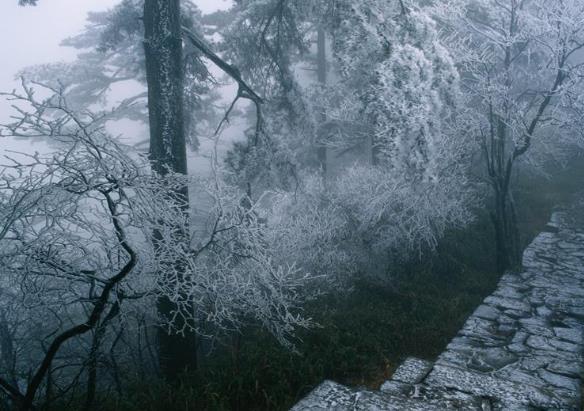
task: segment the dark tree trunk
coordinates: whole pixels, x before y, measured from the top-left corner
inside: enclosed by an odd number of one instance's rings
[[[492,216],[495,230],[495,237],[497,268],[497,272],[502,273],[507,269],[519,267],[521,261],[521,253],[517,217],[515,207],[510,189],[510,173],[508,177],[494,178],[494,211]],[[505,174],[511,172],[510,168]],[[507,168],[513,166],[507,164]]]
[[[501,273],[511,268],[516,268],[521,263],[521,254],[516,212],[512,196],[511,185],[515,157],[513,153],[507,146],[510,140],[508,126],[509,120],[503,118],[494,112],[493,106],[489,106],[490,131],[483,142],[483,148],[486,160],[487,170],[494,196],[494,202],[491,212],[491,216],[495,232],[495,239],[497,271]],[[504,112],[508,112],[507,107]]]
[[[168,170],[183,174],[187,173],[183,104],[183,61],[179,0],[146,0],[144,5],[145,51],[148,91],[149,122],[150,128],[150,156],[154,170],[162,175],[166,174]]]
[[[84,409],[87,410],[92,410],[96,396],[98,380],[98,362],[99,352],[103,338],[105,335],[107,324],[119,314],[121,302],[115,302],[105,319],[97,326],[92,338],[92,343],[87,363],[88,371],[88,375],[86,393],[86,399]],[[47,375],[50,377],[50,373]]]
[[[2,352],[2,356],[0,359],[0,364],[5,371],[9,373],[9,381],[13,386],[17,386],[17,383],[15,375],[15,365],[13,335],[8,324],[8,322],[3,311],[0,311],[0,352]]]
[[[504,196],[500,194],[496,194],[496,208],[493,218],[495,230],[496,244],[497,271],[501,273],[508,269],[518,267],[521,260],[521,256],[517,223],[515,213],[511,202],[503,198]]]
[[[507,226],[506,220],[505,201],[505,194],[495,190],[495,211],[493,217],[495,232],[495,238],[497,270],[500,274],[511,266],[506,226]]]
[[[179,0],[146,0],[144,5],[145,51],[148,91],[150,134],[150,157],[154,171],[163,175],[170,171],[183,174],[187,174],[187,169],[183,105],[183,63]],[[196,336],[189,324],[184,335],[168,332],[167,328],[160,327],[158,334],[160,368],[163,376],[171,381],[175,381],[183,372],[196,369]],[[163,321],[170,321],[178,305],[163,295],[158,301],[158,311]],[[184,212],[188,214],[188,188],[184,187],[177,193],[179,201],[183,204]],[[188,227],[181,227],[182,235],[188,238]],[[174,325],[179,329],[183,328],[180,318]],[[176,262],[176,268],[181,272],[180,262]]]
[[[87,364],[87,377],[86,398],[84,408],[86,410],[91,410],[93,407],[95,399],[97,387],[97,378],[98,356],[102,326],[100,324],[93,336],[92,343]]]

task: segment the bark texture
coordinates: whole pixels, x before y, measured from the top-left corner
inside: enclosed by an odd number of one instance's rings
[[[150,125],[150,154],[153,170],[162,175],[166,174],[170,171],[183,174],[187,173],[186,151],[184,121],[183,86],[184,82],[180,8],[180,0],[146,0],[144,6],[145,50],[148,92],[149,121]],[[158,334],[160,368],[163,376],[170,381],[175,381],[184,371],[196,369],[196,336],[191,324],[186,324],[179,318],[173,324],[176,329],[186,329],[186,332],[180,334],[172,332],[166,327],[160,327]],[[167,296],[161,296],[158,301],[158,312],[164,322],[170,321],[177,308],[177,304]],[[176,196],[184,207],[184,212],[188,214],[188,190],[185,186]],[[188,227],[181,227],[180,231],[188,240]],[[180,262],[176,262],[176,270],[181,271]],[[161,272],[161,281],[165,281],[165,273]]]

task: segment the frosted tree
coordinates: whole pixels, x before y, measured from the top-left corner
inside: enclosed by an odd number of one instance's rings
[[[186,143],[192,135],[191,131],[204,122],[195,117],[204,110],[193,110],[193,106],[209,108],[209,104],[202,104],[201,92],[207,91],[209,75],[200,57],[207,58],[239,83],[238,98],[252,99],[257,109],[257,136],[261,127],[260,97],[249,87],[241,77],[238,70],[220,58],[198,32],[198,11],[192,6],[179,2],[126,0],[109,12],[89,16],[91,24],[83,34],[69,40],[66,44],[84,49],[89,46],[98,48],[91,49],[76,62],[70,65],[37,67],[28,71],[36,80],[41,79],[65,92],[77,107],[89,107],[96,103],[104,103],[108,91],[115,83],[131,80],[145,83],[147,87],[148,117],[150,132],[150,158],[153,170],[163,176],[168,172],[187,174]],[[161,363],[162,368],[169,379],[175,379],[183,370],[196,368],[195,347],[195,334],[190,331],[194,326],[185,327],[186,335],[169,335],[164,329],[160,335]],[[144,114],[140,108],[147,94],[141,93],[125,100],[116,115],[128,115],[138,118]],[[163,296],[159,302],[160,310],[171,316],[176,303]],[[185,198],[180,202],[186,216],[189,211],[187,186],[177,191],[177,198]],[[68,80],[60,81],[61,68],[69,74]],[[182,228],[188,233],[188,224]],[[179,267],[183,262],[177,261]]]
[[[496,234],[498,269],[503,270],[519,263],[520,256],[516,209],[512,197],[512,179],[519,160],[527,158],[535,142],[570,141],[578,125],[574,113],[580,112],[582,65],[581,51],[584,46],[584,3],[572,0],[552,2],[540,0],[475,1],[471,0],[457,0],[437,3],[436,13],[445,28],[446,43],[451,44],[451,51],[461,66],[467,108],[464,132],[474,133],[480,141],[486,166],[486,174],[494,194],[492,213]]]
[[[384,2],[372,0],[358,3],[340,1],[292,2],[274,1],[239,1],[234,9],[237,18],[224,35],[227,53],[249,77],[270,103],[266,131],[298,171],[314,163],[315,154],[320,168],[324,168],[325,156],[320,148],[327,146],[348,149],[369,140],[372,144],[374,163],[382,157],[402,172],[416,168],[431,176],[437,142],[444,147],[446,134],[441,127],[455,109],[458,87],[458,73],[448,52],[439,42],[435,24],[425,11],[412,2]],[[309,49],[317,32],[317,72],[320,85],[308,88],[297,79],[298,63],[309,59]],[[332,41],[335,66],[331,71],[334,79],[325,80],[329,69],[325,51],[327,34]],[[238,165],[245,156],[235,151],[234,156]]]
[[[396,261],[406,260],[436,246],[446,229],[464,226],[473,220],[468,207],[474,203],[473,189],[468,178],[469,159],[475,148],[468,134],[458,134],[459,120],[456,115],[460,94],[460,79],[452,55],[441,42],[436,24],[425,9],[412,2],[388,3],[374,0],[363,2],[336,2],[329,28],[332,38],[335,67],[331,70],[333,79],[326,87],[320,86],[309,95],[313,107],[326,111],[327,144],[341,153],[366,144],[371,146],[371,159],[343,170],[325,185],[312,177],[305,179],[300,193],[279,193],[273,217],[279,227],[284,227],[287,234],[273,242],[282,246],[282,253],[305,263],[316,273],[340,273],[353,274],[364,271],[386,275]]]
[[[417,172],[431,174],[441,146],[449,145],[448,132],[443,129],[445,123],[455,110],[458,90],[458,74],[451,56],[439,40],[435,22],[429,16],[425,9],[416,7],[412,2],[397,2],[389,4],[374,0],[358,3],[340,2],[333,27],[334,51],[340,77],[339,83],[330,86],[335,89],[342,88],[345,95],[324,99],[330,101],[336,100],[336,107],[331,107],[333,121],[360,123],[357,127],[336,127],[340,132],[331,134],[331,144],[346,148],[370,139],[372,147],[372,161],[376,164],[383,163],[395,168],[397,172]],[[331,90],[333,96],[338,95],[338,90]]]
[[[149,115],[150,141],[149,155],[153,171],[163,176],[172,173],[187,175],[186,142],[184,123],[184,75],[180,1],[145,0],[143,9],[144,29],[144,43]],[[160,366],[164,376],[170,380],[176,380],[181,373],[197,368],[196,339],[195,326],[190,317],[179,317],[178,329],[185,331],[180,335],[170,330],[160,329],[158,334]],[[185,224],[178,224],[174,231],[179,242],[186,242],[189,236],[188,216],[189,212],[189,196],[188,189],[185,185],[176,189],[176,196],[185,216]],[[161,296],[157,303],[159,314],[168,321],[172,320],[179,304],[193,304],[188,295],[178,294],[174,300],[167,295]],[[175,271],[178,275],[177,280],[184,281],[188,276],[184,262],[180,258],[167,263],[159,272],[159,281],[165,284]],[[162,239],[163,233],[159,231],[153,231],[154,239]],[[160,254],[161,248],[156,248],[157,258],[163,258]],[[192,306],[188,311],[195,311]],[[183,325],[179,321],[186,321]]]
[[[88,386],[96,386],[94,354],[113,323],[136,311],[150,313],[149,321],[173,335],[207,332],[199,320],[213,325],[216,332],[240,329],[245,324],[259,324],[270,330],[281,343],[290,346],[295,328],[310,326],[311,322],[298,314],[310,277],[292,265],[275,263],[273,251],[265,241],[265,226],[256,217],[254,207],[243,207],[241,193],[223,184],[218,176],[210,181],[195,180],[167,169],[163,175],[152,170],[149,160],[110,137],[103,128],[103,117],[108,113],[77,112],[68,105],[63,91],[37,86],[36,90],[24,82],[22,92],[8,95],[18,109],[14,123],[3,126],[1,135],[22,138],[50,137],[58,149],[48,155],[17,153],[6,159],[0,181],[0,326],[13,331],[1,337],[0,358],[12,358],[11,367],[0,368],[0,390],[10,398],[18,409],[29,410],[42,403],[41,388],[58,396],[65,394],[85,371],[88,375]],[[204,235],[189,231],[188,199],[183,193],[187,185],[207,190],[214,201],[210,216],[212,222]],[[172,310],[155,312],[151,307],[162,301],[172,306]],[[81,349],[87,345],[92,347],[87,354]],[[37,93],[49,95],[44,100]],[[196,346],[189,346],[193,355]]]

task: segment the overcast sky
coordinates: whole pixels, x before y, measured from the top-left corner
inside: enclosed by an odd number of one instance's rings
[[[78,32],[84,27],[86,14],[90,11],[100,11],[109,9],[121,0],[40,0],[37,7],[18,7],[18,0],[0,0],[0,91],[10,91],[15,87],[14,76],[21,69],[32,64],[46,63],[72,59],[75,55],[73,50],[59,46],[61,40]],[[220,9],[226,9],[229,5],[231,0],[194,0],[193,2],[205,13]],[[5,120],[10,111],[5,102],[0,99],[0,122]]]

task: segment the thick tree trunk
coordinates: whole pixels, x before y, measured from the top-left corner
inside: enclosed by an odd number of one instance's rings
[[[180,11],[179,0],[146,0],[144,8],[145,50],[148,92],[149,121],[150,129],[150,156],[154,170],[163,175],[169,170],[179,173],[187,174],[183,103],[183,65],[182,42],[180,24]]]
[[[183,105],[183,62],[180,11],[180,0],[146,0],[144,7],[145,45],[150,133],[150,157],[154,171],[163,175],[170,171],[183,174],[187,174],[187,169]],[[182,335],[170,332],[165,327],[161,327],[158,334],[159,350],[159,358],[162,375],[170,381],[175,381],[183,372],[196,369],[196,336],[190,325],[186,327],[187,331]],[[177,305],[167,297],[161,296],[158,302],[158,311],[163,321],[171,321]],[[184,213],[188,213],[188,188],[184,187],[178,194],[179,201],[184,205]],[[179,329],[183,328],[184,320],[174,321],[174,326]],[[186,240],[188,236],[188,227],[181,227]],[[181,270],[180,262],[176,262],[176,269]]]

